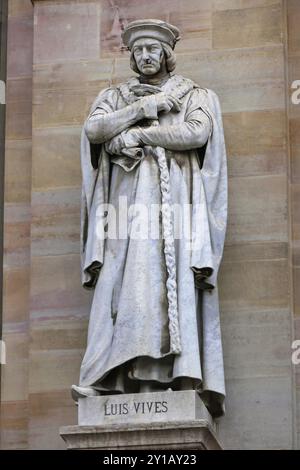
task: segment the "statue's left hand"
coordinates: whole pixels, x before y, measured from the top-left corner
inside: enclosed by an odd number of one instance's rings
[[[135,128],[128,129],[119,134],[106,143],[106,150],[111,154],[115,155],[119,155],[122,153],[122,149],[125,148],[139,147],[142,143],[140,137],[139,128],[135,127]]]
[[[211,291],[215,288],[214,287],[207,279],[212,273],[213,272],[212,268],[208,267],[205,267],[201,269],[194,269],[194,276],[196,289],[197,288],[201,290],[206,290]]]

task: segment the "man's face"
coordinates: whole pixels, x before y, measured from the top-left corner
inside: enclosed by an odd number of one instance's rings
[[[138,70],[144,75],[154,75],[160,71],[161,65],[164,58],[164,54],[163,49],[161,43],[157,40],[149,38],[142,38],[137,40],[136,40],[133,46],[133,52],[134,58],[136,62]]]

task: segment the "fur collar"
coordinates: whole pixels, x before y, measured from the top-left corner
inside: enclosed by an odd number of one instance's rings
[[[160,88],[156,86],[146,85],[140,84],[140,83],[137,77],[132,77],[126,82],[117,86],[117,90],[118,89],[124,101],[128,104],[132,104],[143,96],[143,86],[145,90],[144,95],[154,93],[158,93],[159,91],[163,91],[174,96],[179,99],[183,98],[185,95],[195,88],[199,88],[200,87],[191,80],[180,75],[174,75],[169,78],[169,80],[165,83]]]

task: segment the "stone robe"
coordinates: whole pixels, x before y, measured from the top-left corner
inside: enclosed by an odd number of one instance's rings
[[[223,415],[225,391],[217,282],[217,276],[222,255],[225,235],[227,214],[227,181],[226,158],[221,113],[217,97],[212,91],[200,88],[190,80],[174,74],[160,89],[180,98],[182,105],[180,112],[157,113],[154,97],[142,97],[134,95],[139,79],[134,78],[119,86],[109,88],[101,92],[93,105],[82,133],[81,153],[83,181],[82,204],[82,275],[83,285],[94,290],[88,333],[87,349],[81,366],[80,386],[93,386],[104,392],[130,393],[138,391],[140,380],[152,381],[166,388],[180,389],[181,378],[190,378],[213,416]],[[189,228],[196,243],[191,243],[190,237],[175,236],[175,243],[178,313],[181,344],[181,352],[176,354],[171,350],[166,285],[167,276],[164,253],[164,242],[161,237],[132,236],[136,220],[134,213],[128,216],[120,201],[127,201],[127,205],[140,204],[150,207],[161,203],[160,176],[155,153],[155,146],[164,147],[168,161],[172,204],[190,207]],[[144,146],[141,158],[110,155],[107,151],[107,144],[112,137],[110,122],[121,117],[128,119],[128,125],[142,126]],[[115,208],[117,217],[127,217],[128,230],[121,238],[103,237],[103,225],[109,231],[111,222],[104,208],[106,202]],[[195,288],[194,271],[209,267],[212,273],[207,281],[213,289],[201,291]],[[94,131],[93,138],[87,139],[87,128]],[[185,220],[181,220],[178,225],[184,230]]]

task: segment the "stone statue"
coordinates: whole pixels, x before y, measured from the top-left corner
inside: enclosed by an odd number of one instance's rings
[[[72,386],[72,398],[109,394],[170,390],[196,390],[213,417],[223,415],[225,394],[217,283],[217,276],[223,251],[227,214],[227,181],[226,156],[220,108],[217,96],[211,91],[182,76],[173,73],[176,63],[174,48],[180,37],[176,27],[162,20],[136,20],[128,24],[122,35],[123,41],[130,51],[130,66],[138,75],[121,84],[101,91],[92,107],[83,129],[81,148],[83,182],[82,203],[82,275],[84,287],[94,290],[89,326],[87,348],[81,367],[80,384]],[[154,214],[158,207],[156,225],[148,213]],[[121,227],[121,233],[111,234]],[[179,209],[180,217],[174,215]]]

